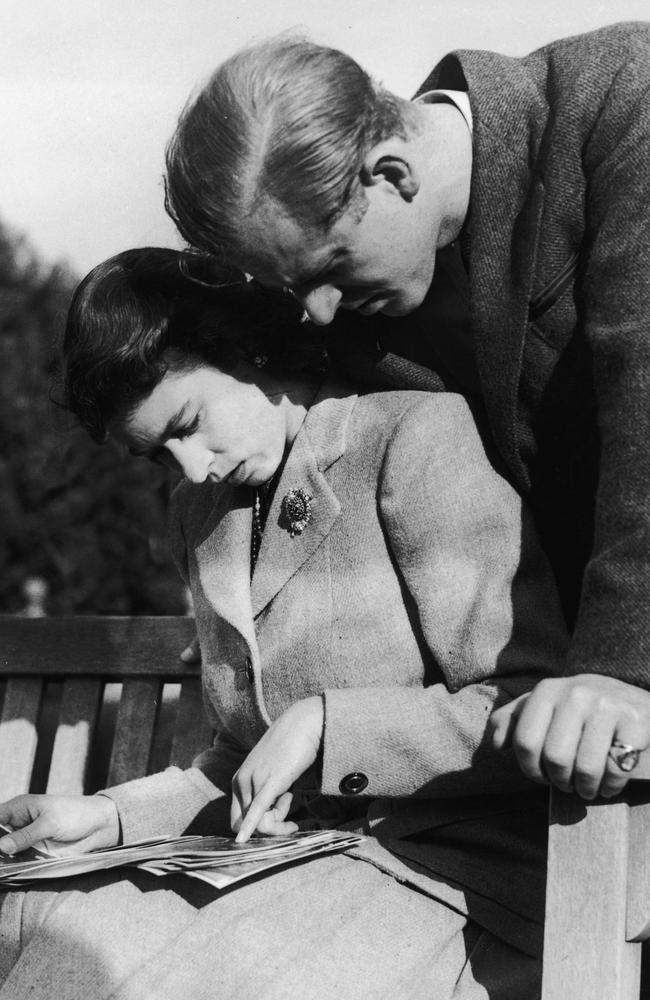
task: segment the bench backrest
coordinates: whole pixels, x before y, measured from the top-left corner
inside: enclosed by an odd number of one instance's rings
[[[68,794],[90,792],[162,769],[169,764],[188,766],[195,754],[209,744],[210,733],[203,714],[199,665],[186,666],[178,656],[194,635],[194,620],[186,617],[107,617],[83,616],[35,619],[0,615],[0,685],[2,692],[0,723],[0,802],[28,790]]]

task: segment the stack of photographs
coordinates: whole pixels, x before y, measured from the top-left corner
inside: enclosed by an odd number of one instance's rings
[[[64,878],[115,867],[133,866],[158,876],[181,873],[206,881],[218,889],[222,889],[275,868],[328,853],[343,851],[361,842],[363,837],[334,830],[298,832],[284,837],[256,837],[243,844],[225,837],[163,836],[109,849],[62,856],[43,848],[33,848],[12,856],[0,854],[0,886],[21,886],[38,881]]]

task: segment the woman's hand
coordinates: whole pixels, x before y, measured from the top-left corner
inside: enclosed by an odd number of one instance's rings
[[[0,805],[0,823],[11,827],[13,832],[0,838],[0,851],[6,854],[17,853],[43,841],[47,841],[46,847],[61,855],[66,855],[114,846],[119,842],[120,832],[119,818],[116,805],[111,799],[104,795],[82,796],[36,795],[20,795]]]
[[[197,664],[201,662],[201,652],[198,637],[194,637],[188,646],[179,654],[179,658],[185,663],[189,665],[193,664]]]
[[[498,750],[511,746],[524,773],[534,781],[553,784],[565,792],[574,790],[589,801],[597,796],[612,797],[621,792],[634,772],[623,772],[610,757],[609,752],[614,739],[644,751],[650,743],[650,692],[605,675],[586,674],[568,677],[543,679],[530,693],[521,696],[494,712],[489,723],[493,744]]]
[[[324,722],[323,704],[321,697],[312,697],[297,702],[275,720],[247,757],[233,778],[232,789],[231,825],[238,842],[245,842],[255,831],[266,834],[281,835],[297,830],[297,824],[285,820],[291,803],[290,787],[315,762],[320,746]]]

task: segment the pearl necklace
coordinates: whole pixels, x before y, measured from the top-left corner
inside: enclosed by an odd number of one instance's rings
[[[252,511],[251,554],[251,578],[259,555],[268,513],[277,484],[277,478],[275,475],[272,480],[255,487]]]
[[[251,576],[252,576],[258,557],[261,545],[264,527],[262,520],[262,515],[261,492],[259,487],[254,490],[254,498],[252,512],[251,556]]]

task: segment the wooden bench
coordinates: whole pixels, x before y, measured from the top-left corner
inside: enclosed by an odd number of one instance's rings
[[[187,767],[197,752],[209,744],[210,736],[202,707],[199,665],[187,666],[178,657],[195,633],[193,619],[180,617],[154,618],[71,617],[32,619],[2,615],[0,619],[0,682],[2,686],[2,713],[0,717],[0,802],[28,790],[64,794],[79,794],[151,773],[171,764]],[[100,758],[106,758],[106,767],[97,767]]]
[[[159,770],[170,763],[186,767],[211,737],[202,710],[199,666],[186,666],[177,655],[195,635],[191,618],[124,618],[90,617],[31,619],[0,616],[0,680],[2,713],[0,717],[0,801],[29,790],[68,794],[87,792]],[[642,940],[650,936],[650,766],[645,754],[625,795],[612,802],[587,804],[576,796],[553,793],[551,805],[543,1000],[638,1000]],[[116,702],[106,698],[115,684],[120,685]],[[106,767],[96,767],[98,756],[106,758]]]
[[[611,801],[601,799],[589,804],[577,796],[553,790],[551,798],[542,1000],[638,1000],[640,992],[642,942],[650,936],[650,753],[641,756],[641,761],[623,795]],[[643,997],[650,996],[647,986]]]

